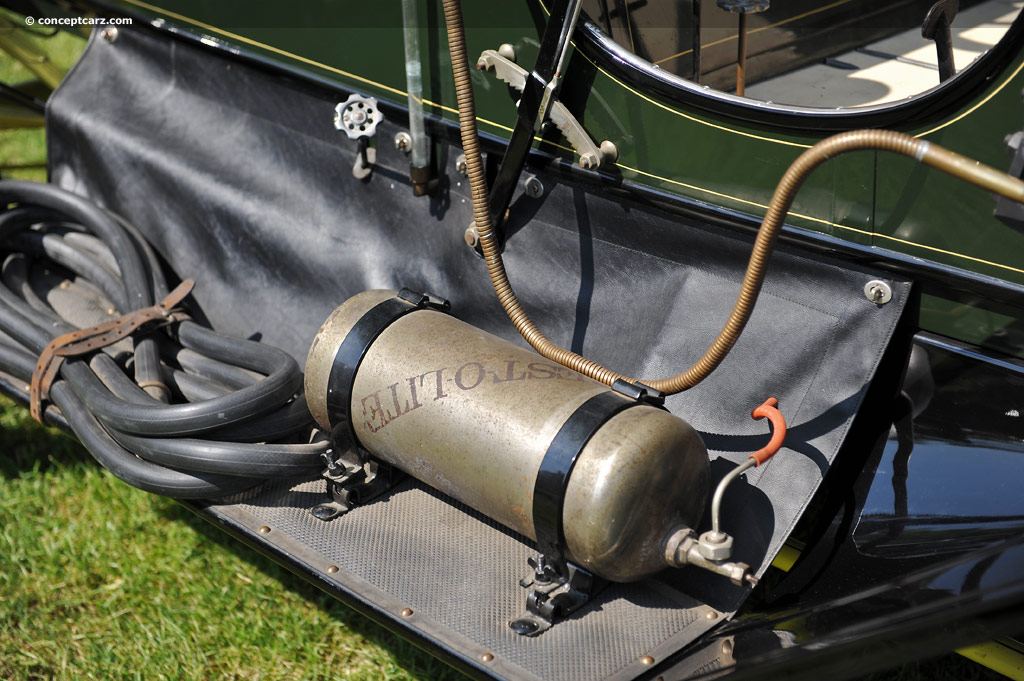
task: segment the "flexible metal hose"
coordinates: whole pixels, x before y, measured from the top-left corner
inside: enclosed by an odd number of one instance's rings
[[[706,378],[725,358],[742,333],[756,302],[767,271],[768,260],[796,193],[811,172],[826,161],[846,152],[858,150],[882,150],[904,155],[1013,200],[1024,202],[1024,182],[997,170],[932,144],[898,132],[881,130],[858,130],[838,134],[821,141],[800,155],[787,170],[776,188],[758,232],[736,304],[722,330],[703,356],[688,369],[672,377],[639,381],[666,394],[674,394],[693,387]],[[501,303],[512,322],[528,343],[544,357],[608,385],[619,379],[631,382],[635,380],[612,371],[588,359],[554,344],[535,326],[517,299],[506,274],[501,256],[495,243],[488,205],[487,187],[479,149],[474,102],[461,15],[460,0],[443,0],[457,97],[462,139],[472,195],[475,223],[490,278]]]

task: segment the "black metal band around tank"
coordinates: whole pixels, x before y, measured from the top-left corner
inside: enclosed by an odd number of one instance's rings
[[[329,422],[336,447],[340,449],[359,445],[351,417],[351,399],[356,373],[368,349],[386,328],[398,319],[417,310],[429,308],[445,312],[450,311],[450,302],[426,294],[416,293],[404,287],[396,296],[378,304],[365,313],[353,326],[343,341],[335,356],[328,379],[326,402]]]
[[[583,449],[600,427],[623,410],[639,405],[660,406],[664,398],[656,391],[650,391],[641,386],[620,382],[623,386],[615,385],[615,391],[603,392],[587,400],[566,420],[548,447],[541,464],[535,483],[533,503],[533,520],[539,552],[547,565],[555,568],[563,578],[567,573],[567,558],[563,522],[564,497],[572,471]],[[630,394],[615,392],[626,386],[638,389]]]

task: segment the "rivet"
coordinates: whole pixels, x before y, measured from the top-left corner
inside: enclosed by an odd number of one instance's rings
[[[330,574],[334,574],[338,572],[339,571],[339,567],[335,565],[331,565],[327,567],[326,572]]]
[[[494,655],[488,652],[481,655],[480,658],[481,661],[487,663],[491,662],[494,659]]]
[[[704,616],[709,620],[714,620],[718,618],[718,613],[714,611],[710,611]]]
[[[723,642],[721,647],[722,651],[722,655],[731,656],[733,652],[733,645],[732,641],[727,640]]]
[[[413,614],[413,610],[411,608],[405,607],[407,608],[403,608],[400,612],[401,616],[405,617],[409,617]]]
[[[118,35],[118,29],[114,27],[105,27],[101,32],[101,37],[109,43],[113,43],[117,41]]]
[[[263,526],[259,527],[258,532],[261,534],[268,534],[271,530],[272,529],[268,526]]]
[[[648,666],[654,664],[655,660],[652,656],[648,655],[643,655],[640,659],[641,664]]]

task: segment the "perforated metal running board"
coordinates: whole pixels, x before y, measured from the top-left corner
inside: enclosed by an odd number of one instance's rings
[[[328,497],[323,480],[303,482],[276,482],[219,503],[199,506],[199,511],[364,613],[430,647],[467,672],[500,678],[569,681],[626,680],[648,671],[724,619],[723,614],[657,580],[607,586],[584,608],[535,639],[518,636],[508,628],[508,621],[521,613],[527,592],[517,583],[528,570],[526,559],[536,551],[532,544],[466,507],[409,479],[387,494],[330,522],[316,520],[308,509]]]

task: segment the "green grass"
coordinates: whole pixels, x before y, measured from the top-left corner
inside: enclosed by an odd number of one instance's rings
[[[0,396],[0,679],[459,679],[460,674],[224,534],[177,503],[133,489],[99,467],[74,439],[36,424],[25,410]],[[0,130],[0,166],[39,164],[39,168],[3,172],[4,177],[45,181],[45,134],[41,129]],[[85,45],[83,39],[63,33],[40,42],[55,63],[68,69]],[[15,85],[32,77],[26,67],[0,53],[0,81]]]
[[[175,502],[132,489],[95,464],[75,440],[37,425],[27,413],[4,398],[0,402],[0,663],[0,679],[456,679],[459,674],[222,533]]]
[[[128,487],[98,466],[72,438],[35,424],[25,410],[0,397],[0,679],[456,679],[462,676],[216,529],[178,504]],[[869,677],[873,681],[970,680],[1002,678],[956,655]],[[42,163],[45,158],[45,134],[40,130],[0,131],[0,165]],[[68,67],[83,47],[81,39],[62,34],[44,43],[54,62]],[[0,55],[0,81],[17,84],[31,75],[23,67]],[[44,180],[44,170],[5,172],[6,177]]]
[[[41,128],[34,129],[0,130],[0,166],[4,178],[45,181],[45,131]],[[70,67],[84,48],[85,40],[80,36],[61,31],[49,38],[34,37],[33,41],[49,58],[54,64],[66,71]],[[0,82],[14,86],[24,85],[34,79],[32,72],[18,61],[0,51]],[[17,24],[21,24],[21,17],[5,10],[0,10]],[[12,169],[11,166],[30,166],[34,167]]]

